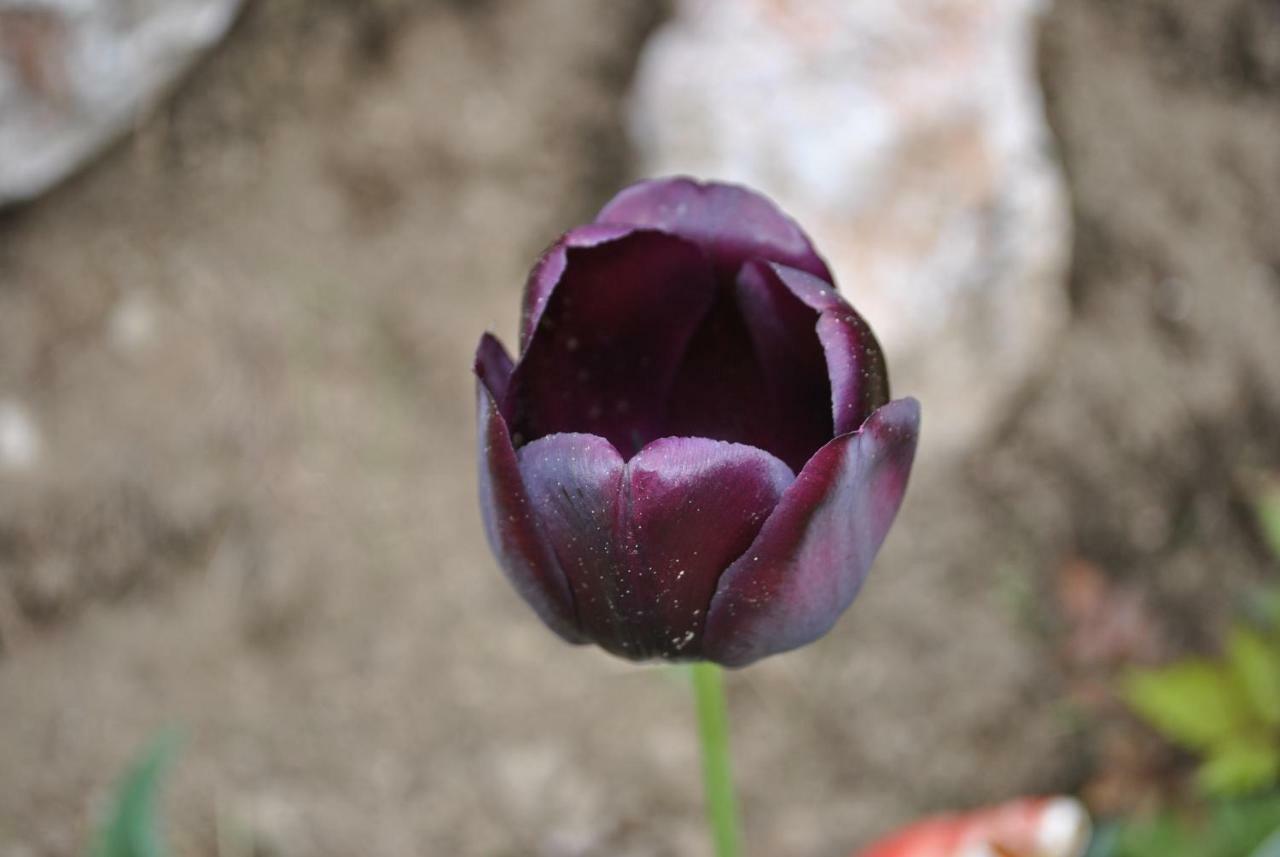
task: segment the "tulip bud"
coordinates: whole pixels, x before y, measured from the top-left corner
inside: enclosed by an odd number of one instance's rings
[[[868,325],[836,292],[829,270],[798,226],[763,197],[741,187],[678,178],[643,182],[624,190],[589,224],[567,232],[534,266],[526,286],[517,362],[491,334],[483,336],[477,352],[481,503],[489,541],[511,583],[550,628],[571,643],[591,642],[629,659],[708,660],[733,667],[807,644],[826,633],[854,599],[902,501],[917,442],[920,405],[912,399],[890,400],[884,356]]]

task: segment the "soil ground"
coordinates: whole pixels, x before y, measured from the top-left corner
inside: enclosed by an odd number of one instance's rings
[[[650,3],[498,2],[253,3],[226,45],[128,141],[48,198],[0,218],[0,392],[30,406],[45,438],[42,463],[26,475],[0,475],[0,856],[63,857],[80,853],[112,779],[153,734],[176,723],[186,736],[167,804],[178,855],[703,855],[697,759],[686,689],[678,671],[633,668],[590,649],[566,649],[537,623],[503,581],[482,542],[474,494],[471,353],[481,329],[511,334],[528,261],[561,229],[584,218],[630,176],[620,102],[636,52],[656,16]],[[1043,790],[1076,788],[1089,776],[1096,748],[1065,700],[1053,586],[1063,564],[1084,560],[1143,590],[1173,648],[1210,645],[1235,599],[1273,572],[1248,511],[1252,477],[1280,467],[1280,15],[1271,0],[1059,0],[1044,23],[1043,80],[1075,201],[1074,324],[988,439],[960,459],[925,463],[864,596],[827,640],[730,677],[738,772],[753,855],[832,856],[917,813]]]

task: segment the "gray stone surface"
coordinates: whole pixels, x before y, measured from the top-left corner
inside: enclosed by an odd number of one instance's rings
[[[154,104],[198,56],[223,37],[240,4],[238,0],[0,0],[0,206],[37,196],[62,179],[127,129],[150,105]]]
[[[744,182],[770,193],[811,232],[836,272],[841,288],[870,320],[889,352],[896,392],[920,396],[928,413],[947,413],[945,424],[930,424],[923,441],[926,449],[957,448],[972,440],[994,419],[1006,398],[1039,362],[1066,320],[1064,275],[1069,223],[1065,192],[1052,152],[1035,74],[1034,34],[1040,3],[1030,0],[815,0],[808,2],[682,0],[673,19],[647,44],[632,93],[631,127],[645,174],[685,173]]]

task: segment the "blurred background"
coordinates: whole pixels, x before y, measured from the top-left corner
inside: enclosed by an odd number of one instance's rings
[[[679,671],[633,666],[557,641],[508,588],[483,542],[475,498],[472,352],[483,329],[512,337],[524,275],[540,250],[636,176],[674,172],[745,181],[771,193],[813,233],[849,296],[884,338],[896,392],[923,399],[925,443],[902,514],[858,603],[823,642],[728,676],[738,779],[752,855],[840,855],[916,815],[1040,792],[1081,793],[1099,816],[1150,811],[1191,791],[1196,759],[1167,745],[1117,697],[1125,670],[1216,652],[1280,569],[1267,540],[1267,510],[1280,470],[1280,7],[1272,0],[864,0],[682,0],[0,0],[0,856],[82,855],[122,769],[167,726],[184,735],[163,806],[175,855],[461,855],[563,857],[707,854],[691,702]]]

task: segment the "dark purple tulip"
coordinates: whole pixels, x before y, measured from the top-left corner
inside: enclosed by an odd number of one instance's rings
[[[901,503],[916,448],[920,406],[912,398],[890,401],[884,357],[868,325],[835,291],[829,270],[798,226],[764,197],[740,187],[677,178],[644,182],[625,189],[589,224],[566,233],[536,264],[526,286],[518,363],[491,334],[483,336],[477,354],[481,500],[488,538],[509,579],[547,625],[571,643],[593,642],[626,658],[704,659],[735,667],[806,644],[825,634],[854,599]]]

